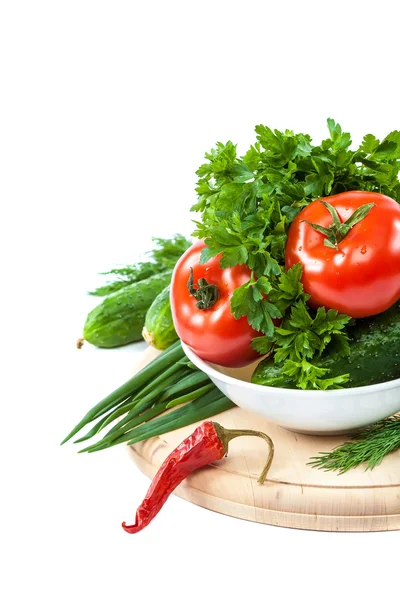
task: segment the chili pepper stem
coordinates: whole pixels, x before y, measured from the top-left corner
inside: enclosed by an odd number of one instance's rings
[[[269,447],[269,453],[267,461],[264,468],[257,481],[261,484],[265,483],[274,455],[274,445],[272,439],[266,434],[262,432],[253,430],[227,429],[215,422],[213,423],[217,434],[222,444],[226,454],[228,453],[228,446],[230,441],[235,438],[241,436],[255,436],[265,440]]]

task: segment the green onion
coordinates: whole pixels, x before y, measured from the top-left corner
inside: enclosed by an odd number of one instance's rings
[[[63,440],[60,445],[65,443],[84,427],[98,417],[119,404],[141,388],[145,384],[152,380],[157,373],[163,372],[165,368],[184,357],[184,353],[179,340],[169,348],[163,352],[134,376],[93,407]]]
[[[162,401],[175,395],[183,391],[189,391],[193,387],[197,387],[201,384],[210,381],[207,375],[202,372],[197,370],[193,371],[191,368],[191,372],[182,379],[182,377],[179,382],[167,389],[162,395],[160,399]]]
[[[107,436],[99,442],[80,451],[81,452],[93,452],[111,447],[118,444],[125,442],[129,445],[172,431],[218,414],[235,406],[235,404],[222,395],[220,391],[215,388],[203,396],[174,410],[141,425],[115,439],[107,440]]]
[[[62,444],[72,438],[82,429],[97,419],[97,423],[84,435],[74,442],[79,443],[93,438],[114,421],[120,419],[106,431],[101,439],[79,451],[82,452],[94,452],[126,442],[130,444],[191,424],[219,413],[234,406],[216,387],[207,376],[188,361],[179,341],[158,356],[138,373],[92,408],[62,442]]]
[[[193,400],[203,395],[207,392],[214,388],[214,384],[211,382],[206,385],[172,400],[167,403],[167,409],[183,404],[191,400]]]

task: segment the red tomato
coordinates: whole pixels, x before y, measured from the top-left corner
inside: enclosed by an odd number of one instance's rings
[[[388,197],[374,192],[352,191],[323,199],[335,208],[342,223],[348,219],[358,207],[371,203],[375,204],[362,221],[353,226],[345,237],[334,248],[324,245],[325,235],[313,229],[309,223],[313,223],[327,228],[334,222],[331,214],[319,200],[313,202],[302,210],[290,226],[286,248],[285,261],[287,269],[300,262],[303,267],[302,281],[306,292],[311,296],[309,303],[314,307],[324,306],[357,318],[374,315],[385,311],[400,298],[400,204]]]
[[[180,339],[186,344],[201,358],[216,364],[229,367],[241,367],[254,361],[261,356],[250,347],[252,338],[261,335],[248,324],[247,317],[235,319],[230,310],[230,300],[236,288],[249,281],[251,272],[247,266],[238,266],[222,269],[220,265],[220,255],[210,259],[206,264],[200,264],[199,260],[201,251],[206,244],[201,240],[187,250],[179,260],[174,269],[171,285],[171,306],[174,325]],[[206,279],[207,283],[217,285],[219,292],[219,298],[210,308],[200,309],[196,306],[197,300],[189,293],[188,282],[192,268],[195,285],[201,277]]]

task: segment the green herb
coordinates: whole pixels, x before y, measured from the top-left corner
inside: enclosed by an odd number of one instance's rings
[[[352,437],[354,441],[347,442],[335,448],[330,453],[320,453],[319,456],[311,457],[309,464],[314,467],[328,471],[338,471],[340,475],[353,468],[366,464],[366,470],[371,469],[380,464],[385,457],[392,452],[400,449],[400,414],[381,421],[361,431]]]
[[[133,377],[92,408],[63,440],[62,444],[74,437],[83,429],[89,425],[95,423],[87,433],[75,441],[79,443],[93,438],[118,419],[117,423],[107,430],[101,439],[79,452],[94,452],[122,443],[132,444],[179,428],[213,416],[235,406],[232,402],[221,393],[205,374],[192,365],[185,356],[179,340],[163,352]],[[179,406],[175,410],[164,414],[169,408]]]
[[[267,335],[254,338],[251,346],[262,354],[268,354],[273,348],[275,362],[284,364],[282,373],[287,377],[297,382],[298,387],[305,389],[330,389],[338,388],[349,379],[348,374],[332,378],[323,378],[329,371],[315,366],[310,361],[315,354],[320,355],[330,345],[330,351],[335,353],[339,356],[347,356],[349,352],[348,338],[345,331],[345,326],[350,323],[351,318],[331,309],[327,311],[322,307],[315,312],[310,310],[306,304],[309,296],[303,292],[303,287],[300,282],[301,274],[301,265],[297,264],[277,279],[271,287],[268,298],[284,313],[290,305],[290,311],[286,313],[279,327],[275,327],[272,336]]]
[[[340,125],[328,118],[329,137],[315,146],[308,134],[295,134],[289,130],[282,132],[260,125],[255,128],[257,140],[242,157],[238,157],[236,147],[232,142],[220,143],[205,156],[207,160],[198,170],[197,202],[191,209],[202,214],[193,235],[205,239],[207,245],[202,252],[200,261],[204,262],[222,252],[221,267],[245,264],[253,271],[250,280],[235,291],[231,301],[231,309],[236,318],[246,315],[253,328],[266,334],[254,346],[260,350],[277,348],[277,361],[287,354],[286,374],[301,388],[321,387],[325,389],[340,386],[339,379],[321,381],[321,370],[313,368],[310,359],[329,345],[334,343],[338,353],[346,352],[346,338],[344,327],[351,321],[348,317],[321,310],[316,316],[306,305],[306,298],[300,285],[301,269],[285,278],[284,255],[288,228],[301,209],[315,199],[349,190],[377,191],[400,201],[400,131],[393,131],[381,142],[371,134],[366,135],[358,149],[352,151],[350,134],[342,131]],[[279,329],[274,325],[273,320],[282,317],[289,308],[296,312],[285,318]],[[303,340],[307,344],[303,352],[300,347]]]
[[[127,265],[115,268],[100,274],[103,275],[115,275],[114,280],[107,283],[88,293],[97,296],[106,296],[117,291],[122,288],[135,282],[146,279],[155,274],[160,273],[173,268],[180,257],[191,244],[184,236],[177,234],[171,238],[151,238],[156,247],[145,254],[147,260],[131,265]]]

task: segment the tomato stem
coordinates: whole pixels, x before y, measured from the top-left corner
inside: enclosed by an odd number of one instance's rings
[[[190,294],[197,300],[196,307],[202,310],[211,308],[218,300],[220,295],[218,287],[214,284],[210,284],[203,278],[199,278],[197,284],[194,283],[193,269],[190,267],[190,274],[187,286]]]
[[[349,232],[355,225],[363,220],[375,205],[375,203],[371,203],[361,206],[353,212],[353,213],[345,222],[341,223],[337,210],[332,205],[323,200],[319,200],[331,214],[333,221],[329,227],[324,227],[314,223],[304,220],[307,223],[315,230],[326,236],[324,243],[325,246],[338,250],[338,244],[346,237]]]

